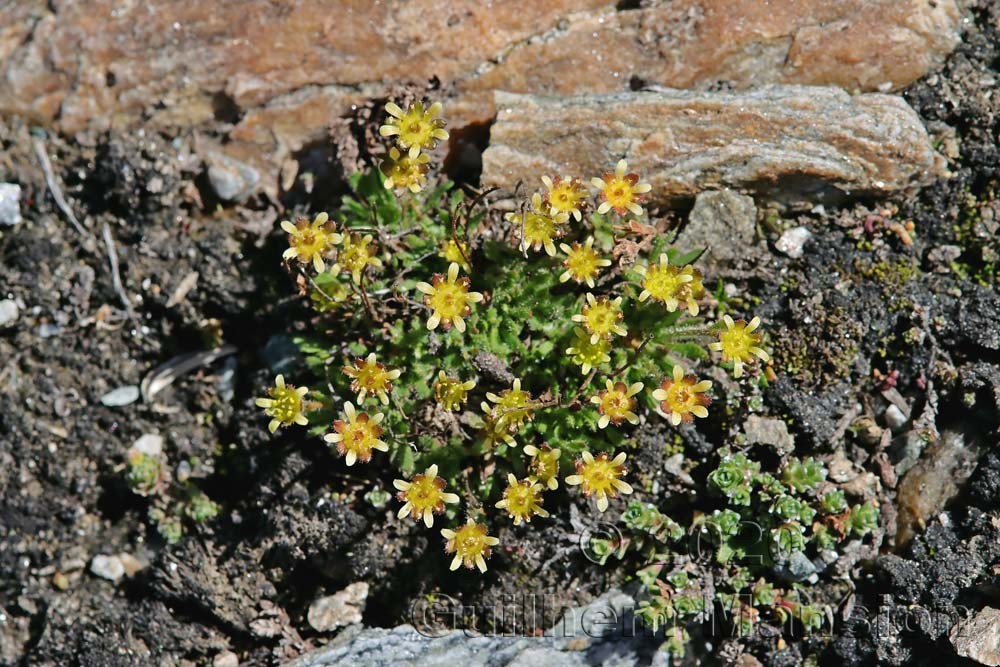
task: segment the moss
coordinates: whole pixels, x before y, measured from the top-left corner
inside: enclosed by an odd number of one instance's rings
[[[809,314],[816,325],[786,330],[773,341],[775,365],[785,374],[807,384],[815,384],[848,377],[851,371],[851,367],[859,352],[858,342],[864,334],[862,325],[843,307],[835,307]]]
[[[978,198],[969,190],[967,190],[958,221],[952,228],[956,243],[963,249],[963,256],[951,264],[950,269],[962,279],[971,279],[984,286],[994,286],[1000,279],[1000,245],[995,234],[991,232],[982,212],[986,208],[990,208],[995,212],[1000,213],[996,194],[997,182],[993,181],[983,189],[983,195]]]
[[[908,258],[903,258],[873,262],[857,258],[853,261],[853,271],[848,273],[848,277],[858,283],[874,282],[880,290],[881,296],[890,312],[897,312],[909,310],[914,307],[914,303],[907,295],[907,287],[919,278],[922,273],[917,262]]]
[[[870,262],[860,259],[854,260],[854,270],[857,275],[868,280],[874,280],[883,286],[883,291],[898,292],[911,282],[920,276],[920,270],[917,263],[905,258],[893,260],[884,260],[876,262]]]

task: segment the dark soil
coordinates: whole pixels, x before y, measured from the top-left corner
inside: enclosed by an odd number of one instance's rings
[[[501,530],[503,545],[483,578],[449,574],[439,541],[361,498],[376,481],[389,488],[390,471],[347,469],[317,440],[292,432],[271,439],[253,399],[270,382],[278,362],[293,376],[300,362],[274,353],[291,322],[307,322],[280,265],[279,204],[258,199],[233,208],[218,206],[191,156],[191,138],[128,134],[42,139],[72,207],[89,232],[79,235],[49,197],[32,141],[40,133],[14,120],[0,125],[0,180],[20,183],[25,223],[0,233],[0,296],[22,304],[20,318],[0,336],[0,665],[206,665],[224,648],[237,652],[244,664],[275,664],[325,642],[305,621],[312,600],[359,580],[371,585],[364,623],[385,627],[411,621],[411,607],[437,594],[489,609],[527,593],[545,597],[551,610],[585,602],[614,585],[626,585],[624,569],[591,564],[579,547],[581,530],[600,530],[599,519],[582,510],[578,519]],[[723,278],[745,290],[745,303],[769,323],[779,379],[762,397],[731,396],[726,416],[703,428],[681,430],[687,457],[711,462],[713,449],[740,429],[751,397],[764,413],[788,418],[800,454],[831,455],[838,449],[875,482],[857,492],[878,498],[884,514],[880,548],[850,555],[838,583],[820,585],[815,598],[838,603],[834,635],[779,645],[763,634],[742,647],[717,641],[708,661],[725,662],[746,649],[769,665],[795,664],[811,653],[827,664],[958,664],[941,617],[1000,603],[996,565],[1000,560],[1000,455],[995,451],[1000,413],[1000,301],[996,293],[1000,181],[1000,102],[994,77],[1000,78],[1000,4],[980,0],[964,40],[943,69],[904,92],[947,151],[955,147],[951,177],[910,198],[811,213],[795,221],[814,232],[803,259],[792,260],[772,249],[778,233],[764,225],[769,250]],[[975,472],[956,498],[906,545],[894,545],[899,434],[887,450],[845,431],[844,414],[871,415],[879,424],[890,384],[919,415],[931,404],[937,431],[958,431],[981,452]],[[147,500],[130,492],[122,476],[126,450],[143,433],[163,434],[171,460],[194,459],[191,476],[224,509],[218,518],[169,547],[149,526]],[[137,385],[154,367],[180,354],[207,349],[221,340],[238,348],[235,356],[187,374],[150,401],[105,408],[98,399],[116,386]],[[641,432],[635,474],[681,507],[692,505],[697,493],[661,469],[666,432]],[[319,178],[313,195],[292,191],[280,204],[290,209],[333,207],[343,169],[334,149],[319,147],[300,156]],[[93,555],[129,553],[146,566],[117,585],[89,573]],[[125,292],[142,296],[130,314],[115,291],[102,226],[111,230]],[[913,245],[906,245],[888,222],[914,222]],[[197,286],[178,300],[171,297],[190,272],[198,272]],[[961,248],[955,262],[938,261],[941,245]],[[566,509],[574,502],[561,490],[552,504]]]

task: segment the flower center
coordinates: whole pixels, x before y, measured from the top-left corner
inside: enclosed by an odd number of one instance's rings
[[[720,342],[724,353],[729,357],[735,359],[745,359],[751,356],[750,350],[755,342],[752,337],[745,332],[742,328],[734,327],[725,331],[720,334]]]
[[[599,258],[596,252],[584,248],[580,248],[569,254],[567,258],[567,266],[575,278],[584,279],[593,275],[598,269],[597,263]]]
[[[345,430],[343,441],[347,448],[353,451],[362,459],[371,451],[372,445],[376,438],[367,422],[356,422],[347,426]]]
[[[556,473],[554,457],[548,454],[542,453],[534,461],[533,466],[536,476],[543,481],[547,481],[553,477]]]
[[[359,386],[369,391],[375,391],[387,389],[388,382],[386,378],[387,373],[376,364],[370,364],[364,363],[358,370],[357,376],[356,380]]]
[[[435,292],[429,296],[429,305],[433,310],[438,312],[443,320],[453,320],[464,315],[467,305],[467,288],[454,282],[442,282],[435,286]]]
[[[600,411],[608,417],[612,422],[617,424],[628,416],[632,411],[636,403],[634,399],[628,395],[624,388],[617,386],[614,389],[604,392],[601,398],[600,406]]]
[[[524,234],[528,241],[542,243],[552,238],[555,231],[555,224],[551,217],[546,215],[535,213],[530,213],[526,215],[524,226]]]
[[[414,506],[415,514],[420,515],[426,510],[435,508],[441,503],[441,492],[436,482],[438,478],[431,478],[425,475],[416,475],[413,479],[410,487],[405,494],[406,500]]]
[[[657,266],[652,266],[648,269],[643,287],[656,299],[663,300],[676,297],[685,284],[683,276],[677,267],[669,266],[665,267]]]
[[[476,524],[472,526],[464,526],[458,530],[455,537],[456,551],[467,560],[473,560],[477,556],[483,554],[486,544],[482,534]]]
[[[273,416],[278,419],[286,422],[292,421],[301,410],[302,403],[301,398],[294,388],[287,386],[283,388],[274,388],[270,390],[271,397],[273,401],[271,408]]]
[[[626,208],[628,204],[632,202],[633,198],[632,190],[629,184],[623,180],[615,179],[608,186],[605,190],[605,198],[614,208]]]
[[[600,303],[589,307],[585,316],[585,320],[591,332],[600,335],[610,333],[617,318],[617,313],[610,305]]]

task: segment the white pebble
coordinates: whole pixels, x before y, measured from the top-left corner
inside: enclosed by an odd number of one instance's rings
[[[125,574],[125,567],[121,560],[118,556],[97,555],[92,560],[90,569],[93,574],[97,576],[113,582],[120,580]]]
[[[805,226],[800,226],[785,231],[775,244],[777,249],[793,259],[802,257],[804,244],[811,238],[812,234]]]

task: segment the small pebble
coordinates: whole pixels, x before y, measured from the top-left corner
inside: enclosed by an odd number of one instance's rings
[[[10,183],[0,183],[0,225],[5,226],[15,226],[22,222],[19,205],[21,196],[21,188],[19,185]]]
[[[320,598],[313,602],[308,611],[307,620],[311,627],[320,632],[326,632],[341,627],[361,622],[370,586],[365,582],[355,582],[333,595]]]
[[[120,580],[125,574],[126,570],[124,565],[118,556],[97,555],[93,559],[90,566],[91,572],[97,576],[113,582]]]
[[[70,581],[66,574],[58,572],[53,576],[53,585],[58,589],[64,591],[68,589],[70,585]]]
[[[154,433],[147,433],[139,437],[132,445],[132,449],[146,455],[155,457],[160,455],[163,449],[164,439],[161,435]]]
[[[15,323],[19,316],[19,310],[15,301],[11,299],[6,299],[1,301],[0,302],[0,328],[5,328]]]
[[[890,405],[886,410],[884,415],[887,425],[894,431],[901,429],[906,422],[907,418],[897,405]]]
[[[41,338],[46,339],[53,337],[58,336],[62,333],[62,328],[61,326],[49,323],[46,323],[39,326],[38,333]]]
[[[243,201],[255,191],[260,181],[260,175],[258,171],[247,164],[218,153],[212,153],[207,160],[208,164],[207,175],[210,183],[216,195],[223,201]]]
[[[750,415],[744,424],[744,430],[748,443],[768,445],[774,447],[778,454],[783,455],[792,453],[795,448],[794,438],[788,431],[786,423],[782,419],[764,417],[756,415]]]
[[[795,582],[810,580],[814,577],[817,571],[816,565],[802,552],[793,552],[785,562],[777,564],[774,569],[775,573],[779,576],[787,580]]]
[[[805,243],[811,238],[812,234],[809,229],[803,226],[799,226],[785,231],[777,241],[775,245],[777,249],[793,259],[797,259],[802,257]]]
[[[118,407],[128,405],[138,400],[140,395],[140,390],[138,386],[134,385],[126,385],[115,389],[101,396],[100,401],[103,405],[110,407]]]
[[[26,595],[22,595],[17,598],[17,603],[19,608],[28,614],[33,616],[38,613],[38,607],[35,601]]]
[[[224,651],[218,654],[217,654],[212,663],[213,667],[239,667],[239,659],[237,655],[231,651]]]
[[[232,401],[235,393],[235,379],[237,362],[235,357],[230,357],[225,360],[222,370],[218,375],[217,385],[217,390],[221,399],[226,402]]]

